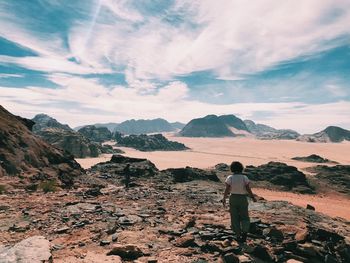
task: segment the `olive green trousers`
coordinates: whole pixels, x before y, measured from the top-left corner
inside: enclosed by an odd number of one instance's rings
[[[236,233],[237,236],[241,235],[241,233],[247,233],[249,230],[250,224],[250,220],[248,210],[248,200],[246,195],[231,194],[229,200],[230,207],[231,225],[232,230]]]

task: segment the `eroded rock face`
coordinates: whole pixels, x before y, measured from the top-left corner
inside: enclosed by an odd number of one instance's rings
[[[131,147],[141,151],[176,151],[185,150],[189,149],[183,144],[175,141],[170,141],[161,134],[148,135],[143,134],[139,135],[132,135],[120,137],[117,141],[117,145],[120,146]]]
[[[74,160],[72,156],[50,145],[39,138],[32,133],[21,119],[13,115],[0,106],[0,175],[7,176],[21,175],[27,178],[31,178],[31,181],[35,181],[57,179],[65,186],[71,186],[73,183],[73,178],[82,174],[82,170],[79,164]]]
[[[350,195],[350,165],[338,165],[332,166],[320,165],[316,165],[318,166],[306,168],[308,172],[316,173],[315,177],[320,180],[324,181],[325,182],[329,185],[329,187],[340,192]]]
[[[111,140],[112,136],[112,133],[105,127],[96,127],[93,125],[87,125],[77,131],[92,141],[97,142],[102,142],[106,141]]]
[[[47,128],[37,132],[36,134],[52,145],[68,152],[76,158],[97,157],[103,152],[103,148],[100,144],[92,142],[81,134],[77,132],[54,128]]]
[[[247,166],[244,172],[248,177],[250,179],[254,181],[265,181],[275,185],[283,187],[284,190],[291,190],[296,192],[307,193],[314,193],[313,187],[311,187],[306,178],[305,174],[299,171],[296,167],[287,165],[283,163],[277,162],[270,162],[268,163],[257,167],[253,166]]]
[[[47,263],[52,262],[52,257],[50,249],[50,242],[42,236],[34,236],[21,241],[13,247],[8,247],[0,246],[0,263]]]

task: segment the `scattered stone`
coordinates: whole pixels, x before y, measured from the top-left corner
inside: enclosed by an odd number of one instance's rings
[[[267,248],[261,245],[256,245],[258,246],[255,246],[251,254],[267,262],[269,262],[273,261],[273,259]]]
[[[35,263],[50,262],[52,258],[50,250],[50,242],[42,236],[34,236],[21,241],[14,246],[10,248],[2,246],[0,246],[0,262],[9,263],[17,263],[21,262],[26,263]]]
[[[125,245],[116,245],[112,248],[113,249],[106,254],[109,255],[116,255],[120,256],[123,260],[134,260],[138,258],[143,256],[143,253],[140,248],[135,245],[129,244]]]
[[[100,242],[100,246],[105,246],[110,244],[111,242],[108,240],[101,240]]]
[[[184,236],[177,239],[176,238],[175,245],[175,246],[182,247],[192,247],[198,245],[195,243],[195,239],[192,235],[188,234]]]
[[[309,204],[307,204],[306,209],[310,210],[315,211],[315,207]]]
[[[71,229],[67,226],[66,226],[59,228],[55,230],[55,233],[60,234],[66,233]]]
[[[276,240],[281,241],[284,239],[284,236],[282,231],[277,229],[278,228],[273,227],[271,228],[267,228],[263,230],[263,233],[264,235]]]

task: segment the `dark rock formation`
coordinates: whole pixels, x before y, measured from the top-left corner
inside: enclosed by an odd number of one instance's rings
[[[98,128],[101,127],[105,127],[111,132],[113,132],[115,129],[119,124],[120,123],[115,123],[111,122],[109,123],[101,123],[91,124],[94,126]],[[75,131],[77,131],[82,128],[88,125],[82,125],[84,126],[79,126],[74,128]]]
[[[244,122],[246,125],[249,131],[250,132],[255,135],[258,139],[296,139],[296,138],[301,135],[297,132],[293,130],[287,129],[276,129],[267,125],[262,124],[258,124],[250,120],[245,120]]]
[[[329,126],[324,130],[320,132],[313,134],[308,134],[302,135],[297,138],[298,141],[315,142],[320,142],[324,143],[331,142],[340,142],[346,140],[350,141],[350,131],[339,127],[333,126]]]
[[[148,135],[142,134],[140,135],[132,135],[120,137],[117,141],[117,145],[120,146],[131,147],[141,151],[179,151],[188,149],[184,144],[174,141],[170,141],[161,134]]]
[[[141,177],[145,178],[154,176],[158,173],[158,169],[153,163],[146,159],[128,157],[120,155],[113,155],[110,161],[106,162],[99,163],[92,167],[91,167],[90,171],[94,173],[98,173],[104,175],[109,175],[106,177],[116,178],[120,178],[124,177],[125,169],[128,164],[129,166],[128,171],[131,177]]]
[[[283,163],[277,162],[270,162],[268,163],[257,167],[251,166],[246,166],[245,173],[247,174],[248,178],[254,181],[263,181],[268,182],[274,185],[282,187],[282,190],[293,191],[303,193],[314,193],[313,187],[310,186],[306,178],[305,174],[299,171],[296,167],[287,165]]]
[[[208,115],[208,116],[201,118],[191,120],[180,132],[180,135],[186,137],[234,137],[235,135],[219,117],[215,115]]]
[[[170,123],[163,119],[159,118],[158,119],[148,120],[133,120],[135,119],[125,121],[119,124],[115,129],[115,130],[124,134],[143,134],[161,132],[167,132],[174,131],[175,129]]]
[[[55,119],[45,114],[38,114],[31,120],[35,122],[35,124],[32,129],[33,132],[36,133],[47,128],[58,128],[63,130],[72,131],[72,130],[68,125],[64,124],[62,124]]]
[[[322,157],[318,155],[314,154],[311,154],[311,155],[304,157],[294,157],[291,159],[305,162],[320,163],[337,163],[335,162],[330,160]]]
[[[105,127],[97,127],[93,125],[87,125],[89,126],[85,126],[77,131],[92,141],[97,142],[102,142],[106,141],[111,140],[112,136],[112,133]]]
[[[186,168],[170,168],[162,171],[162,173],[164,173],[172,177],[175,182],[187,182],[195,180],[208,180],[218,182],[220,181],[215,172],[215,171],[204,170],[196,168],[188,167],[184,167]]]
[[[60,129],[54,128],[47,128],[35,133],[49,143],[68,152],[77,158],[93,157],[97,157],[103,152],[103,148],[100,144],[91,142],[91,141],[78,132]]]
[[[316,173],[315,177],[319,180],[324,181],[327,185],[330,188],[346,194],[350,195],[350,165],[338,165],[332,166],[320,165],[316,165],[318,166],[306,168],[308,172]]]
[[[23,119],[13,115],[0,106],[0,177],[8,175],[14,176],[19,175],[27,177],[33,181],[48,180],[58,179],[63,186],[72,186],[74,177],[82,174],[82,170],[79,164],[74,160],[72,156],[50,145],[31,133],[26,124],[31,122],[23,122]]]

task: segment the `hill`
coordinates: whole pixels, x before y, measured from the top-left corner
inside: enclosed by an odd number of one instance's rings
[[[34,133],[38,131],[42,130],[46,128],[57,128],[69,131],[73,131],[72,130],[68,125],[64,124],[62,124],[55,119],[45,114],[38,114],[31,120],[35,123],[32,130],[33,130]]]
[[[336,126],[328,126],[327,128],[322,131],[319,132],[314,134],[308,134],[302,135],[297,138],[298,141],[315,142],[327,143],[328,142],[341,142],[345,140],[350,141],[350,131]]]
[[[112,134],[110,130],[106,127],[97,127],[93,125],[87,125],[89,126],[84,126],[84,127],[78,130],[78,132],[86,137],[92,141],[97,142],[102,142],[106,141],[111,140],[112,136]]]
[[[206,117],[191,120],[180,132],[180,135],[186,137],[233,137],[235,136],[233,132],[229,129],[225,122],[217,116],[215,115],[207,115]]]
[[[19,176],[23,178],[19,184],[26,184],[38,181],[57,179],[63,186],[72,186],[74,177],[82,174],[82,170],[79,164],[74,160],[72,156],[50,145],[33,134],[31,130],[34,124],[32,121],[18,117],[13,115],[1,106],[0,107],[0,176]]]
[[[119,124],[115,129],[115,130],[124,134],[145,134],[149,133],[170,132],[176,130],[169,122],[163,119],[159,118],[158,119],[146,120],[142,119],[138,120],[133,120],[135,119],[125,121]]]
[[[254,121],[250,120],[245,120],[244,122],[246,125],[249,131],[250,132],[255,135],[258,139],[296,139],[296,138],[301,135],[297,132],[293,130],[287,129],[276,129],[267,125],[255,123]]]

